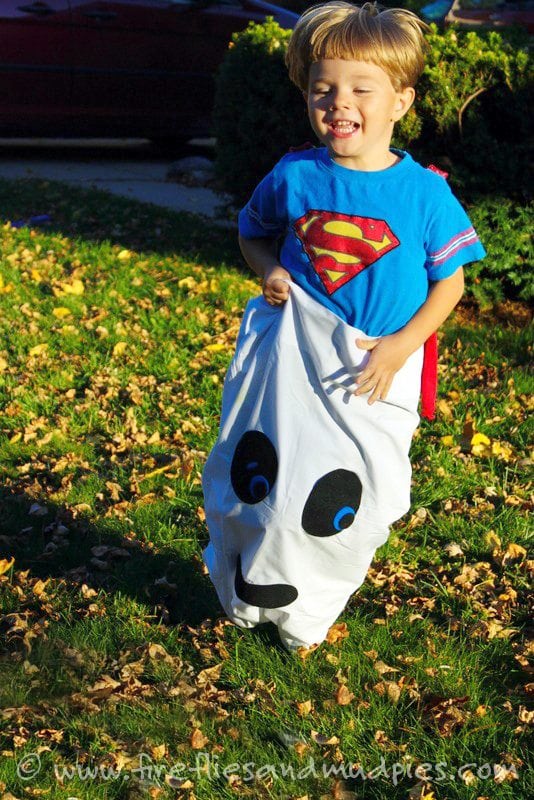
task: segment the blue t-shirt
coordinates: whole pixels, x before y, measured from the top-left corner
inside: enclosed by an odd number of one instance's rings
[[[285,155],[254,190],[252,197],[239,214],[239,232],[243,238],[283,237],[279,260],[295,282],[345,321],[370,336],[383,336],[399,330],[410,320],[426,300],[430,283],[450,277],[460,266],[484,257],[485,251],[468,217],[443,178],[418,164],[405,151],[393,150],[401,159],[397,164],[384,170],[368,172],[349,169],[334,162],[324,147]]]

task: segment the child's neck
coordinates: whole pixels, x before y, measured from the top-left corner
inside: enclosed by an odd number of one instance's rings
[[[336,155],[331,157],[335,163],[345,168],[364,172],[381,171],[392,167],[399,163],[402,159],[398,154],[390,150],[380,159],[373,159],[369,160],[363,159],[361,161],[352,157],[345,157]]]

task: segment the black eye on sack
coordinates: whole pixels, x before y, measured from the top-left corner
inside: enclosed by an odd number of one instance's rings
[[[231,466],[230,475],[232,487],[240,500],[248,504],[255,504],[261,502],[271,491],[276,480],[278,467],[278,458],[273,444],[266,435],[258,431],[248,431],[241,438],[236,447]]]
[[[302,516],[302,525],[305,532],[313,536],[323,537],[332,536],[349,527],[353,522],[361,502],[362,486],[359,477],[353,472],[342,469],[338,469],[324,475],[315,483],[305,504]]]

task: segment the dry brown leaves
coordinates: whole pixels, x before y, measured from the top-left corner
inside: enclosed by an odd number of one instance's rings
[[[466,697],[450,698],[445,700],[441,698],[429,698],[423,707],[422,718],[424,722],[433,724],[436,728],[441,736],[445,737],[449,737],[467,722],[471,714],[465,706],[468,702],[470,698]]]

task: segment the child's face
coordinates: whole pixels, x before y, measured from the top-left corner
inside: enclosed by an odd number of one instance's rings
[[[394,125],[409,109],[415,97],[414,89],[410,87],[401,91],[396,91],[388,74],[379,66],[370,62],[336,59],[325,59],[311,64],[308,85],[308,91],[305,95],[310,122],[317,136],[327,148],[330,156],[337,163],[348,168],[369,171],[384,169],[394,164],[396,159],[389,149]]]

